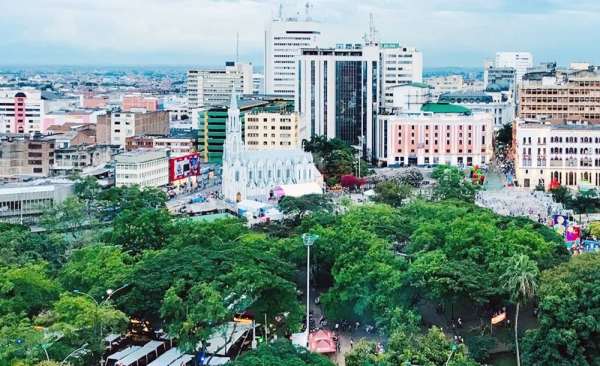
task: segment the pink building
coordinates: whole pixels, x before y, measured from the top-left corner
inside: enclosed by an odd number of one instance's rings
[[[66,123],[70,123],[78,125],[91,124],[95,124],[97,120],[97,114],[95,113],[83,111],[75,111],[71,112],[52,112],[45,115],[42,122],[42,133],[46,133],[49,126],[56,125],[62,125]]]
[[[471,114],[471,110],[453,105],[441,105],[430,103],[424,105],[422,112],[412,113],[399,113],[395,115],[382,115],[378,116],[379,132],[378,143],[382,145],[379,150],[383,156],[377,157],[390,165],[424,165],[447,164],[456,165],[461,164],[469,166],[488,162],[492,153],[493,125],[493,116],[486,113]]]
[[[109,103],[109,99],[104,97],[89,97],[91,98],[84,97],[83,100],[83,108],[89,109],[102,108],[106,107]]]
[[[125,111],[130,111],[133,109],[144,109],[148,111],[157,111],[159,102],[158,98],[150,97],[145,97],[141,95],[127,95],[123,97],[123,101],[122,110]]]

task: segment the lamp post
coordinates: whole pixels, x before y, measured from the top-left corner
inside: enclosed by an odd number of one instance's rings
[[[307,298],[306,321],[307,343],[307,349],[308,347],[308,336],[310,332],[310,300],[310,247],[319,236],[315,234],[311,234],[305,233],[301,235],[304,244],[307,248],[307,288],[306,292]]]
[[[451,358],[456,350],[457,350],[457,346],[456,345],[452,345],[451,352],[451,354],[450,354],[448,359],[445,364],[447,366],[448,366],[451,359]]]
[[[85,296],[93,300],[97,307],[99,307],[104,304],[108,302],[113,295],[119,291],[129,286],[129,284],[124,284],[124,285],[120,287],[115,290],[109,289],[105,290],[108,296],[102,302],[98,302],[95,298],[87,293],[79,291],[80,290],[73,290],[73,293],[80,295]],[[103,333],[102,323],[100,329],[100,335],[102,339]]]
[[[42,344],[41,347],[44,351],[47,358],[47,361],[50,362],[50,359],[47,351],[47,347],[46,344]]]
[[[84,343],[81,347],[77,349],[67,356],[61,363],[62,364],[66,364],[68,359],[78,352],[84,349],[88,346],[88,343]]]

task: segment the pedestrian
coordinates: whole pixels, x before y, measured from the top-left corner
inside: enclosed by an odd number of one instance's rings
[[[348,329],[349,333],[352,333],[352,325],[350,324],[348,324]]]
[[[339,331],[339,323],[336,322],[335,326],[335,330],[338,331]]]
[[[458,327],[461,328],[462,328],[462,321],[460,317],[457,319]]]
[[[360,325],[360,324],[357,320],[356,325],[356,330],[358,330]]]
[[[352,337],[350,340],[350,346],[352,350],[353,348],[354,341]]]

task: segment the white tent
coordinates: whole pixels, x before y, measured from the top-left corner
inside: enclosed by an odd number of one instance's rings
[[[370,197],[375,196],[376,194],[374,190],[371,189],[364,192],[364,194],[365,196]]]
[[[244,200],[237,203],[237,209],[239,214],[243,214],[245,212],[249,212],[256,216],[258,216],[260,212],[261,209],[265,209],[272,208],[273,206],[269,204],[264,203],[252,200]]]
[[[216,328],[211,337],[207,342],[209,344],[206,348],[206,353],[221,356],[225,356],[230,347],[240,339],[247,331],[252,329],[252,324],[246,324],[235,322],[228,322]],[[201,343],[198,347],[202,347]]]
[[[301,184],[283,185],[276,187],[274,191],[277,197],[282,197],[286,196],[295,197],[299,197],[310,194],[322,194],[323,190],[319,184],[315,183],[303,183]]]

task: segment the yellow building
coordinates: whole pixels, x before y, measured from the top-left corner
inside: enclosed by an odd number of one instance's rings
[[[253,112],[245,114],[245,146],[246,150],[291,150],[299,148],[299,118],[297,113],[284,111],[286,112]]]

